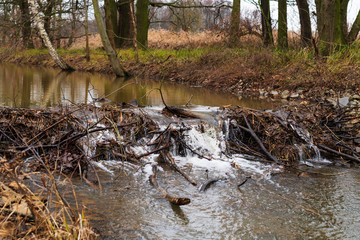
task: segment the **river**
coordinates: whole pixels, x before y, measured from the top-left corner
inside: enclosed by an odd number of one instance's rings
[[[0,104],[12,107],[48,107],[59,104],[84,103],[90,103],[96,98],[101,98],[105,97],[113,103],[117,103],[128,102],[135,99],[142,105],[150,105],[157,106],[163,104],[159,94],[155,89],[160,87],[160,82],[148,79],[134,78],[125,80],[117,78],[112,75],[99,74],[95,73],[77,72],[65,73],[58,70],[27,66],[21,66],[10,64],[0,64]],[[165,100],[168,105],[185,105],[191,98],[191,104],[207,106],[235,105],[250,107],[260,109],[269,109],[276,105],[272,100],[266,100],[258,101],[258,99],[238,97],[230,95],[221,94],[212,90],[196,87],[189,87],[173,83],[165,82],[162,87]]]
[[[192,147],[208,154],[212,159],[211,161],[189,154],[185,156],[175,156],[176,163],[199,184],[213,178],[227,178],[217,182],[204,192],[188,183],[181,175],[166,166],[160,165],[157,178],[160,185],[173,195],[191,198],[191,204],[179,207],[172,205],[161,197],[158,191],[148,181],[155,156],[145,159],[144,167],[125,162],[107,161],[93,162],[104,190],[100,192],[74,177],[73,182],[79,203],[86,206],[86,214],[103,239],[358,239],[360,234],[360,171],[356,169],[325,165],[326,161],[319,163],[301,162],[296,169],[288,169],[247,159],[240,155],[226,156],[222,154],[223,143],[219,135],[223,134],[216,126],[217,107],[230,104],[261,109],[271,109],[278,103],[264,100],[231,96],[196,87],[187,87],[173,83],[165,83],[162,88],[168,105],[183,105],[191,99],[192,109],[209,116],[208,125],[204,133],[193,128],[186,135],[186,141]],[[159,82],[134,78],[126,81],[107,75],[74,72],[67,74],[55,70],[33,67],[0,64],[0,104],[11,107],[50,107],[57,104],[69,104],[90,103],[96,98],[107,97],[109,104],[127,102],[136,98],[150,116],[161,118],[157,111],[163,105],[158,93],[150,90],[159,87]],[[72,191],[69,186],[59,184],[64,196],[72,201]],[[252,177],[243,186],[237,187],[246,177]],[[89,180],[95,180],[94,171],[89,173]],[[194,123],[186,121],[189,126]]]

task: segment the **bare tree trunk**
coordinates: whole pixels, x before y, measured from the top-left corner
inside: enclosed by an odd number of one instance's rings
[[[41,16],[40,15],[36,5],[35,0],[29,0],[29,3],[31,7],[32,13],[36,22],[37,27],[40,34],[40,36],[48,50],[50,55],[58,66],[63,70],[69,71],[74,69],[71,67],[63,61],[57,53],[51,42],[47,33],[45,30],[44,26],[44,22]]]
[[[285,49],[289,48],[288,47],[288,42],[287,29],[288,31],[287,24],[287,0],[278,0],[278,47]]]
[[[238,39],[240,36],[240,0],[233,0],[233,6],[231,14],[230,31],[230,45],[234,45],[237,43]]]
[[[61,42],[62,34],[61,30],[62,18],[62,4],[59,4],[59,11],[57,19],[57,25],[58,25],[56,29],[56,33],[57,37],[56,35],[57,41],[56,46],[57,48],[61,48]]]
[[[132,46],[133,44],[131,40],[132,39],[133,39],[136,34],[136,29],[134,33],[135,23],[133,14],[135,13],[130,11],[134,9],[133,7],[134,3],[129,1],[130,0],[119,0],[118,3],[118,15],[119,17],[117,27],[118,27],[117,32],[117,33],[119,37],[117,40],[115,37],[117,47],[123,47]]]
[[[339,27],[342,31],[342,35],[344,38],[344,44],[345,42],[347,43],[348,32],[348,28],[347,17],[348,16],[347,11],[349,0],[340,0],[340,2],[336,4],[340,4],[340,9],[337,11],[341,11],[339,13],[340,17],[339,15],[337,22],[338,20],[340,22]]]
[[[261,0],[260,9],[261,7],[262,30],[263,42],[265,46],[272,45],[273,45],[273,40],[271,23],[270,10],[270,1],[268,0]]]
[[[6,41],[6,37],[8,34],[8,30],[7,26],[2,26],[2,44],[4,47],[7,43]],[[4,2],[3,6],[4,10],[3,8],[3,15],[4,23],[8,21],[8,4],[5,4]]]
[[[311,23],[310,19],[309,6],[307,0],[296,0],[299,12],[300,21],[301,29],[301,38],[302,46],[305,47],[310,47],[312,44],[312,40]]]
[[[108,37],[112,47],[115,49],[116,49],[115,42],[115,34],[116,36],[114,29],[114,24],[117,24],[117,21],[113,22],[114,16],[116,20],[117,12],[115,2],[114,0],[104,0],[105,19],[106,30],[107,34]]]
[[[44,22],[44,28],[48,35],[51,42],[53,42],[53,34],[51,32],[51,17],[56,3],[55,0],[50,0],[48,1],[47,2],[46,7],[45,7],[43,20]]]
[[[132,31],[133,29],[134,34],[132,35],[133,43],[135,49],[136,57],[135,55],[136,59],[137,64],[139,61],[138,52],[138,48],[137,43],[135,38],[136,30],[135,18],[134,15],[133,6],[134,5],[130,4],[130,8],[131,18],[133,27]]]
[[[28,0],[20,0],[19,6],[20,4],[21,18],[21,26],[22,38],[23,46],[26,48],[34,48],[31,36],[31,22],[30,18],[29,5],[27,1]]]
[[[335,47],[339,47],[346,44],[346,40],[344,34],[344,27],[347,23],[343,23],[344,19],[341,14],[344,14],[344,9],[347,4],[349,0],[335,0],[316,0],[317,7],[318,29],[320,42],[319,43],[319,50],[320,54],[324,56],[328,56]]]
[[[84,25],[85,31],[86,45],[85,47],[86,59],[88,63],[90,60],[90,55],[89,44],[88,27],[88,5],[87,0],[84,0],[85,16],[85,21]]]
[[[99,7],[98,0],[92,0],[93,4],[95,18],[97,23],[99,34],[100,34],[103,45],[104,48],[108,56],[114,72],[118,77],[122,77],[126,75],[124,70],[121,65],[118,59],[115,51],[111,45],[108,37],[106,31],[104,22],[102,17],[100,13],[100,9]]]
[[[67,47],[70,47],[74,41],[75,34],[76,28],[76,16],[75,12],[76,8],[76,2],[75,4],[74,0],[71,0],[71,14],[72,18],[71,25],[71,31],[69,39],[67,45]]]
[[[137,41],[140,46],[140,48],[146,49],[147,48],[148,38],[148,31],[149,25],[150,23],[148,14],[149,0],[138,0],[136,3],[136,24],[137,32],[136,37]]]

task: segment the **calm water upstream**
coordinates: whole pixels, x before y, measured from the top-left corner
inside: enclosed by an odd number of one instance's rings
[[[175,156],[175,162],[193,179],[200,184],[210,178],[227,178],[214,184],[205,192],[199,192],[199,188],[191,185],[172,169],[160,165],[157,179],[160,185],[170,193],[179,197],[188,197],[192,200],[189,205],[178,207],[170,205],[150,184],[148,180],[156,155],[145,159],[142,167],[128,163],[105,161],[93,163],[100,177],[103,190],[102,194],[75,178],[73,181],[79,202],[86,206],[86,214],[105,239],[360,239],[360,169],[343,168],[321,164],[300,164],[297,170],[285,171],[279,167],[244,159],[242,155],[226,156],[222,154],[224,143],[221,139],[223,134],[216,126],[214,119],[203,133],[193,128],[187,132],[186,140],[193,149],[208,153],[214,160],[209,161],[189,154],[185,157]],[[156,106],[161,105],[159,94],[150,90],[159,86],[159,82],[131,79],[125,82],[108,75],[81,73],[73,73],[67,74],[54,70],[39,68],[0,64],[0,103],[5,106],[40,107],[51,106],[55,104],[88,103],[94,98],[107,96],[113,103],[126,102],[136,98],[140,104]],[[275,103],[252,99],[240,99],[234,96],[224,95],[209,90],[189,87],[168,83],[163,88],[165,97],[169,105],[183,105],[192,97],[191,103],[197,105],[196,109],[203,112],[212,107],[231,104],[261,109],[271,109]],[[72,199],[70,185],[61,185],[59,180],[59,186],[68,199]],[[162,116],[155,111],[159,108],[150,107],[143,109],[157,118]],[[236,185],[248,176],[253,177],[238,189]],[[89,172],[89,180],[95,180],[94,172]]]
[[[128,102],[133,99],[137,99],[138,103],[144,105],[163,105],[158,91],[150,91],[160,86],[159,82],[152,80],[146,80],[133,78],[125,81],[110,75],[85,73],[79,72],[65,73],[58,70],[48,69],[37,67],[22,66],[5,64],[0,64],[0,104],[13,107],[46,107],[59,104],[82,103],[90,103],[96,98],[100,98],[105,97],[113,103],[117,103]],[[163,85],[163,91],[166,103],[169,105],[185,105],[191,97],[191,104],[207,106],[218,106],[231,104],[261,109],[271,109],[275,104],[270,101],[260,101],[249,98],[241,98],[234,96],[217,93],[211,90],[194,87],[189,87],[177,84],[167,83]]]

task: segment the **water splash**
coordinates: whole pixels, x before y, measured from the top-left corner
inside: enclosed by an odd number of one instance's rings
[[[226,141],[229,136],[229,129],[230,121],[227,119],[223,120],[213,112],[210,112],[208,108],[205,109],[208,119],[184,120],[180,122],[174,121],[170,119],[159,118],[159,114],[154,108],[142,110],[151,117],[156,116],[152,119],[156,121],[160,129],[163,130],[169,126],[175,129],[182,129],[182,137],[187,146],[184,151],[179,151],[179,144],[172,139],[172,146],[169,150],[178,166],[187,170],[190,174],[195,176],[201,172],[208,172],[214,176],[222,177],[226,176],[230,176],[234,177],[239,171],[247,173],[249,175],[254,175],[263,174],[270,169],[272,165],[245,159],[243,155],[239,154],[234,154],[229,157],[226,153]],[[100,141],[106,141],[117,140],[115,135],[111,132],[105,131],[105,132],[90,135],[88,139],[84,139],[83,144],[85,151],[91,156],[95,155],[96,147],[96,143]],[[147,144],[153,142],[160,134],[156,134],[150,137],[144,137],[138,141],[136,145],[130,147],[133,153],[140,155],[154,150]],[[145,166],[142,170],[146,178],[151,174],[151,165],[156,163],[157,154],[152,154],[142,158]],[[106,167],[106,165],[102,165],[101,168]],[[200,111],[200,107],[195,108]]]
[[[316,162],[320,163],[327,162],[327,160],[322,158],[319,148],[313,143],[313,138],[307,129],[299,126],[292,119],[288,119],[287,113],[279,111],[276,112],[272,114],[274,114],[280,118],[283,124],[288,124],[305,143],[306,144],[295,144],[295,145],[299,150],[299,155],[300,161],[306,162],[310,160],[312,162]]]

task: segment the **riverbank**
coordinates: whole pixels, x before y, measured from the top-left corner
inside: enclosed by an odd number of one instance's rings
[[[177,82],[192,86],[208,88],[230,93],[240,96],[257,96],[288,99],[298,99],[315,100],[321,98],[349,97],[356,101],[360,90],[360,72],[359,68],[360,58],[357,43],[350,48],[341,51],[325,59],[315,57],[313,51],[308,49],[283,51],[271,48],[265,48],[248,44],[237,48],[229,48],[218,43],[213,43],[213,45],[196,47],[192,46],[177,47],[173,49],[155,48],[144,51],[139,51],[139,62],[136,62],[134,49],[122,49],[117,52],[124,67],[131,75]],[[108,60],[102,48],[93,48],[90,54],[91,58],[88,63],[85,58],[85,51],[80,49],[58,50],[61,57],[77,71],[99,72],[109,74],[113,74]],[[47,67],[57,67],[46,50],[42,49],[15,51],[0,49],[0,62],[23,64],[28,64]]]

